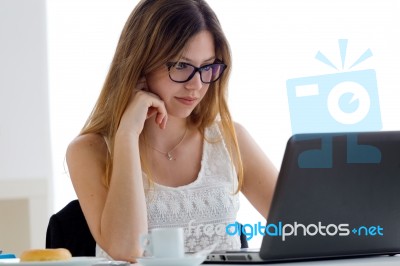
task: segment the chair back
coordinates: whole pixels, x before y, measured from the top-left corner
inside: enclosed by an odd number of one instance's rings
[[[57,213],[52,215],[47,228],[46,239],[46,248],[65,248],[69,250],[73,256],[95,256],[96,243],[90,231],[82,211],[78,200],[73,200]]]

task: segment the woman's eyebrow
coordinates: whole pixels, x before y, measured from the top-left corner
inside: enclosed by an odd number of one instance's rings
[[[210,57],[210,58],[203,61],[203,64],[205,62],[214,61],[216,57],[214,56]],[[184,60],[192,63],[193,61],[192,60],[188,58],[183,56],[182,58],[181,56],[181,60]]]

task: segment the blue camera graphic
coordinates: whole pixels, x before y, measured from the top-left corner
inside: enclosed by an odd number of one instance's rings
[[[382,126],[376,78],[376,74],[373,69],[339,73],[316,76],[291,79],[287,80],[287,89],[292,130],[293,134],[299,133],[320,132],[340,132],[380,130]]]
[[[286,83],[292,130],[293,134],[303,133],[348,132],[375,131],[382,129],[376,74],[374,69],[366,69],[368,70],[351,71],[315,76],[304,77],[289,79]],[[298,164],[300,168],[332,168],[332,139],[328,137],[321,137],[321,145],[319,149],[304,151],[299,155]],[[381,163],[381,151],[374,146],[358,144],[357,135],[347,134],[347,163]],[[339,45],[342,64],[344,70],[348,39],[339,39]],[[367,49],[348,69],[352,68],[372,56],[371,50]],[[326,56],[318,51],[316,59],[333,68],[339,70]]]

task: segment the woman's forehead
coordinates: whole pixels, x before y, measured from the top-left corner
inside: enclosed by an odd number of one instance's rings
[[[201,31],[188,40],[185,46],[179,55],[177,55],[174,59],[186,61],[192,63],[201,63],[211,61],[215,59],[215,50],[214,39],[212,35],[209,31]]]

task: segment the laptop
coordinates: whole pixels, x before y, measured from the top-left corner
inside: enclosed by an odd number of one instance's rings
[[[271,263],[308,260],[355,257],[373,255],[394,255],[400,253],[400,131],[381,131],[375,132],[304,134],[294,135],[288,140],[270,210],[267,222],[259,231],[264,233],[261,249],[257,250],[215,251],[209,255],[205,263]]]

